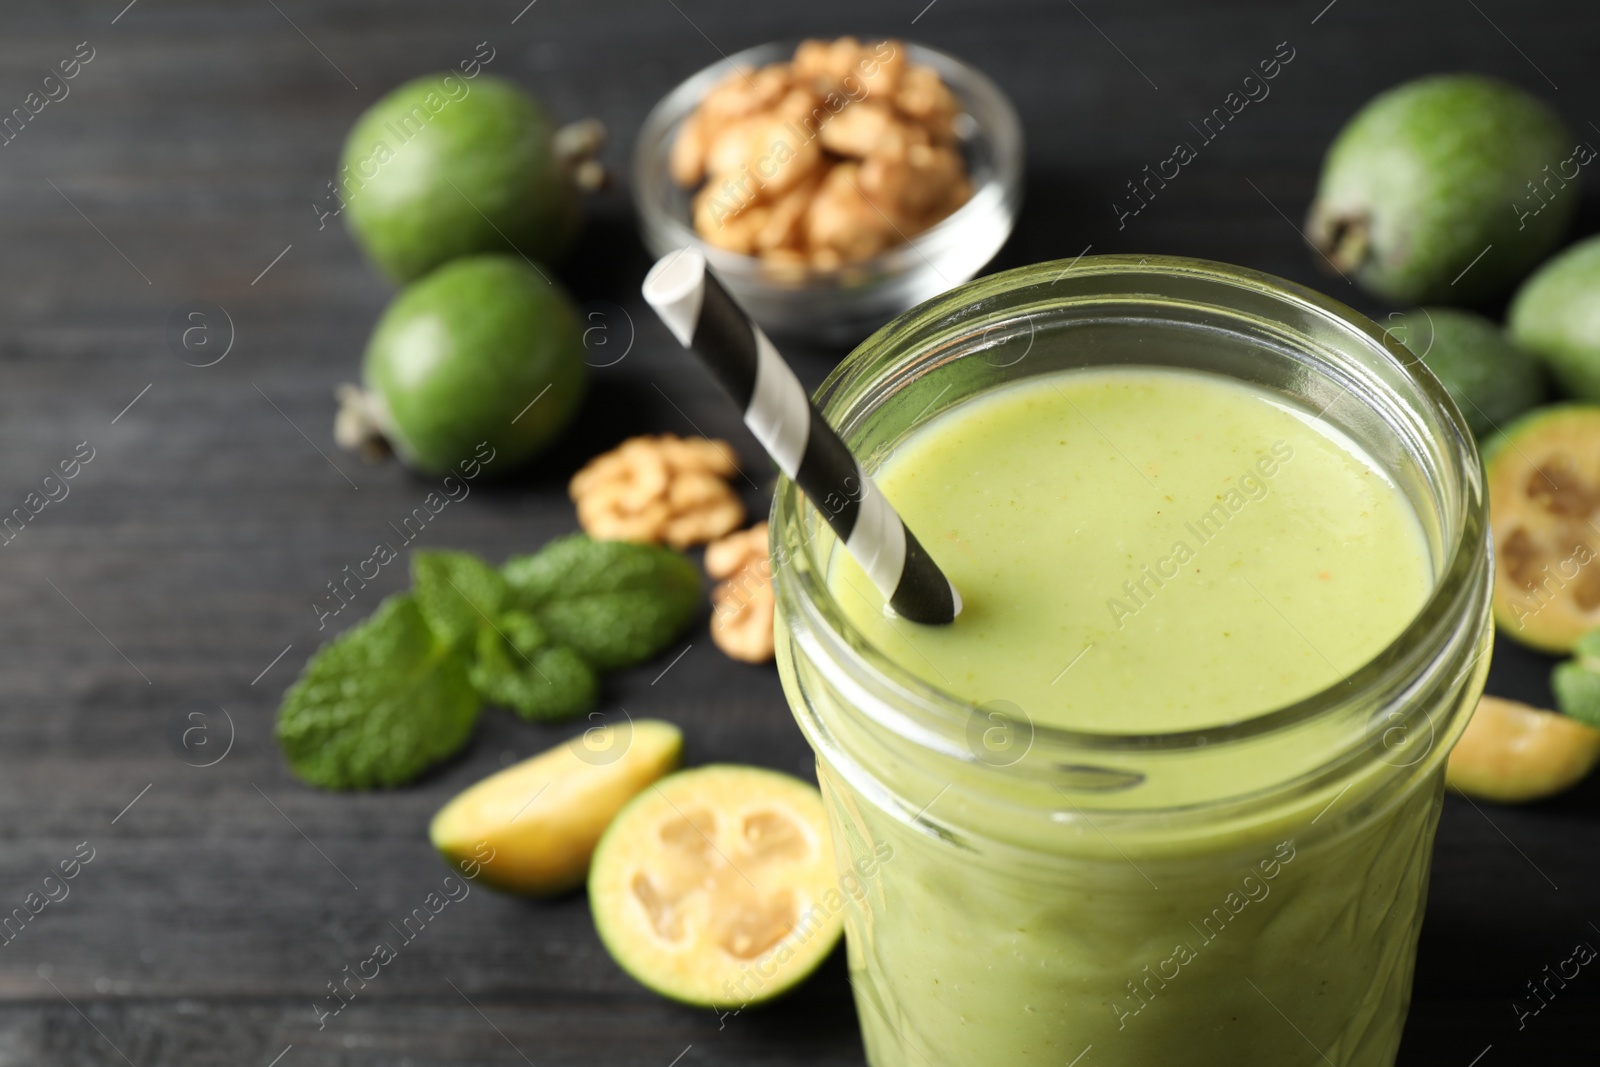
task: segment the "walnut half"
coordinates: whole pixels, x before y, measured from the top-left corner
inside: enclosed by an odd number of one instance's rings
[[[743,505],[726,480],[738,471],[732,447],[723,441],[662,435],[634,437],[590,461],[569,482],[569,496],[576,503],[580,525],[592,538],[664,543],[678,549],[714,540],[737,528],[745,516]]]
[[[746,530],[731,534],[712,543],[706,548],[705,563],[708,575],[721,580],[712,591],[713,613],[711,631],[713,642],[732,658],[751,663],[763,663],[773,658],[775,600],[768,546],[768,523],[762,522]]]

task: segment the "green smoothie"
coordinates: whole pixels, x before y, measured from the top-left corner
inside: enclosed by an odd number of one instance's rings
[[[1324,689],[1380,652],[1417,613],[1432,586],[1432,568],[1420,526],[1405,498],[1355,445],[1332,427],[1274,397],[1218,376],[1141,369],[1074,372],[1032,379],[960,405],[912,435],[875,473],[874,479],[963,595],[964,609],[953,627],[921,627],[893,619],[854,560],[838,555],[831,582],[844,610],[869,639],[914,673],[972,701],[1009,700],[1040,725],[1129,734],[1196,728],[1247,718]]]
[[[924,628],[892,617],[870,582],[844,552],[832,552],[828,583],[843,611],[868,641],[916,677],[972,703],[997,702],[1036,726],[1130,736],[1203,729],[1246,720],[1329,688],[1390,645],[1425,604],[1437,573],[1419,520],[1403,494],[1349,436],[1280,397],[1218,376],[1146,367],[1043,374],[960,403],[916,429],[873,473],[879,486],[961,592],[965,607],[953,626]],[[1234,762],[1163,763],[1159,782],[1102,797],[1059,790],[1060,837],[1015,848],[959,781],[911,819],[825,759],[818,764],[842,860],[889,846],[893,855],[847,915],[851,966],[869,1058],[876,1067],[924,1065],[1154,1065],[1383,1067],[1392,1062],[1404,1018],[1440,788],[1436,773],[1379,803],[1358,800],[1366,786],[1295,813],[1243,810],[1198,846],[1180,823],[1124,834],[1102,805],[1155,788],[1176,811],[1261,770],[1251,748],[1235,746]],[[1315,761],[1328,739],[1310,726],[1278,743]]]

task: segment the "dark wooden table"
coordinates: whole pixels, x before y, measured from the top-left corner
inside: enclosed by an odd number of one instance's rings
[[[1552,0],[1109,2],[712,3],[707,0],[308,3],[304,0],[73,0],[0,9],[0,114],[20,105],[54,64],[89,42],[91,63],[0,152],[0,513],[19,505],[83,441],[95,452],[79,477],[0,552],[0,914],[20,905],[82,841],[95,851],[69,892],[0,947],[0,1064],[615,1064],[859,1064],[862,1057],[841,959],[781,1005],[727,1019],[661,1002],[621,974],[596,940],[583,897],[538,904],[478,891],[444,913],[340,1015],[318,1030],[312,1004],[446,873],[423,836],[431,812],[466,783],[565,736],[490,710],[467,754],[413,788],[383,794],[325,795],[291,778],[270,736],[277,699],[319,641],[311,602],[429,489],[394,466],[366,468],[332,445],[332,386],[353,377],[368,329],[389,295],[339,227],[318,228],[315,209],[352,119],[397,81],[494,47],[493,71],[532,86],[564,119],[597,114],[615,135],[607,160],[621,169],[646,108],[685,76],[729,52],[770,39],[849,32],[914,38],[972,59],[1009,91],[1024,118],[1029,150],[1025,213],[998,266],[1097,252],[1165,252],[1228,260],[1316,284],[1376,314],[1385,311],[1316,269],[1297,231],[1326,141],[1362,100],[1419,71],[1469,69],[1502,75],[1552,99],[1582,136],[1600,138],[1593,5]],[[1582,939],[1600,945],[1600,778],[1559,800],[1518,811],[1449,800],[1440,833],[1404,1065],[1593,1064],[1600,977],[1585,972],[1519,1032],[1511,1001]],[[563,483],[584,458],[634,432],[704,430],[759,455],[731,412],[636,297],[646,262],[624,190],[594,202],[584,247],[561,271],[576,297],[605,312],[610,347],[580,427],[526,480],[475,489],[428,528],[425,542],[504,557],[574,528]],[[735,665],[710,645],[701,621],[686,656],[656,683],[662,662],[608,682],[606,704],[682,723],[690,761],[746,760],[811,773],[772,669]],[[1158,159],[1284,40],[1296,55],[1271,88],[1123,229],[1112,208],[1127,181]],[[185,366],[167,342],[168,316],[200,299],[227,310],[235,342],[216,366]],[[1544,702],[1546,661],[1502,644],[1490,684],[1495,691]],[[802,376],[815,385],[840,353],[795,351]],[[367,608],[404,580],[396,567],[364,594]],[[1578,232],[1600,229],[1591,198]]]

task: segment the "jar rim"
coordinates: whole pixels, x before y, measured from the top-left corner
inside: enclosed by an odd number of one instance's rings
[[[908,365],[930,353],[902,347],[920,331],[955,327],[998,295],[1045,282],[1122,275],[1130,279],[1177,276],[1241,289],[1338,326],[1348,337],[1407,378],[1449,430],[1445,438],[1430,436],[1448,467],[1443,473],[1462,489],[1453,495],[1455,515],[1440,515],[1446,540],[1428,599],[1400,633],[1367,662],[1325,688],[1300,699],[1219,725],[1144,733],[1117,733],[1024,723],[1034,746],[1067,751],[1148,754],[1236,743],[1270,735],[1349,707],[1354,697],[1379,693],[1400,694],[1439,661],[1454,639],[1470,636],[1462,623],[1476,605],[1486,613],[1486,583],[1472,580],[1490,556],[1486,496],[1474,438],[1445,388],[1403,344],[1365,315],[1315,290],[1263,272],[1207,260],[1165,256],[1101,255],[1029,265],[977,279],[911,309],[874,333],[838,365],[815,394],[819,409],[837,428],[840,415],[872,385],[906,372]],[[963,732],[979,713],[991,720],[1003,715],[949,692],[891,659],[855,626],[826,586],[824,561],[813,558],[802,520],[810,505],[790,479],[781,476],[774,498],[770,540],[781,613],[786,606],[803,614],[807,628],[855,678],[916,707],[933,726]],[[1100,299],[1140,296],[1132,287],[1125,293],[1099,293]],[[1463,677],[1486,651],[1486,645],[1465,666]]]

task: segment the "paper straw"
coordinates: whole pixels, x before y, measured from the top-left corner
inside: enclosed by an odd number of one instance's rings
[[[742,410],[746,424],[781,470],[805,492],[896,613],[911,621],[926,624],[949,624],[962,609],[959,595],[809,399],[799,381],[767,337],[709,272],[703,254],[685,247],[657,261],[643,284],[643,295],[681,343],[699,356]]]

